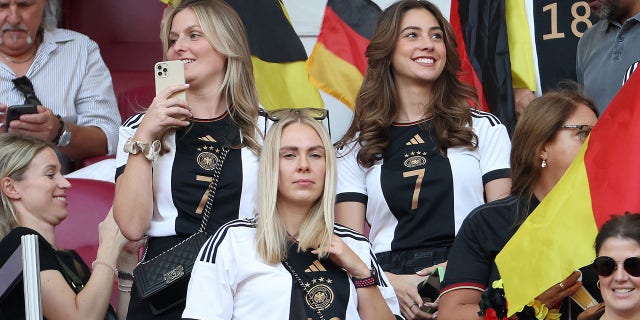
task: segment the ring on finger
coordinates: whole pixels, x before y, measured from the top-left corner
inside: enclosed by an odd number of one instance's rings
[[[561,283],[558,283],[558,285],[562,290],[566,289],[566,287],[563,282],[559,282]]]
[[[418,303],[414,302],[413,303],[410,307],[411,310],[414,306],[419,306]]]

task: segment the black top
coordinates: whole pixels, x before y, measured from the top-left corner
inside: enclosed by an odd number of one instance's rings
[[[38,236],[38,244],[40,264],[40,271],[51,270],[58,270],[61,274],[65,274],[60,262],[64,263],[85,285],[88,281],[90,276],[90,269],[75,251],[55,250],[51,245],[44,237],[34,230],[23,227],[17,227],[0,241],[0,265],[3,265],[20,245],[22,235],[34,234]],[[0,320],[9,319],[13,320],[25,318],[25,309],[23,283],[20,277],[17,284],[0,304]]]
[[[495,263],[495,258],[531,212],[539,205],[540,201],[534,197],[527,200],[511,196],[482,205],[471,212],[462,225],[460,231],[456,237],[450,253],[444,280],[442,284],[442,294],[460,288],[477,289],[483,291],[490,286],[492,282],[501,278]],[[581,268],[583,285],[597,301],[602,301],[601,296],[596,284],[598,277],[593,267],[589,265]],[[582,311],[578,305],[573,302],[571,310],[567,309],[567,304],[563,303],[560,310],[562,314],[561,319],[574,319]]]

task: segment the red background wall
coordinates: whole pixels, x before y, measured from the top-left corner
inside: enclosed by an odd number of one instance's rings
[[[158,0],[113,0],[109,1],[83,0],[64,0],[62,11],[62,27],[84,33],[98,43],[103,58],[110,70],[113,79],[114,87],[123,121],[134,113],[144,110],[155,96],[153,70],[154,63],[162,60],[162,50],[159,36],[160,22],[165,5]]]

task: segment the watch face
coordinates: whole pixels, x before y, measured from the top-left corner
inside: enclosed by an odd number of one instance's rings
[[[63,147],[67,146],[70,144],[71,138],[71,131],[65,128],[62,133],[59,140],[58,146]]]

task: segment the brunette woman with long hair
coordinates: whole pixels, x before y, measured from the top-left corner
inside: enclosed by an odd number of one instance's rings
[[[367,50],[368,69],[356,101],[353,120],[346,134],[337,144],[339,148],[338,168],[339,172],[336,221],[362,232],[366,220],[371,226],[370,239],[379,262],[386,271],[400,301],[403,315],[411,319],[430,319],[434,316],[424,311],[436,305],[424,305],[416,287],[435,265],[445,263],[455,235],[466,215],[478,205],[507,195],[510,187],[509,170],[510,143],[506,129],[494,115],[474,109],[478,105],[475,91],[458,80],[461,65],[453,29],[436,6],[427,1],[403,0],[392,5],[383,12]]]

